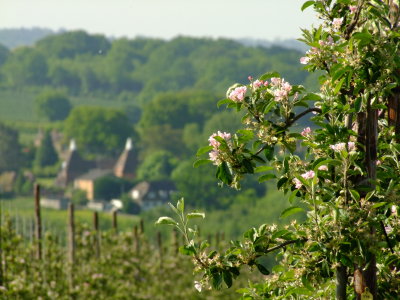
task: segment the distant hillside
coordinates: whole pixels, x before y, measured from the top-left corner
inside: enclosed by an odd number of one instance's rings
[[[274,47],[280,47],[288,49],[294,49],[303,52],[307,51],[309,47],[303,43],[295,39],[291,39],[279,40],[279,39],[272,41],[265,40],[261,39],[243,38],[242,39],[238,39],[237,41],[246,46],[255,47],[259,46],[267,48]]]
[[[66,31],[61,30],[56,32],[50,29],[46,28],[40,28],[36,27],[34,28],[20,28],[4,29],[0,29],[0,43],[10,49],[15,48],[19,46],[30,46],[39,40],[47,36],[55,34],[60,34]],[[278,40],[271,41],[260,39],[242,38],[237,40],[238,42],[246,46],[255,47],[259,46],[267,48],[274,47],[279,47],[298,50],[302,52],[306,51],[308,48],[302,43],[294,39]],[[110,40],[115,38],[108,37]]]
[[[15,48],[19,46],[31,46],[37,41],[49,35],[55,34],[55,32],[51,30],[46,28],[41,28],[36,27],[32,28],[20,28],[4,29],[0,29],[0,43],[10,49]]]

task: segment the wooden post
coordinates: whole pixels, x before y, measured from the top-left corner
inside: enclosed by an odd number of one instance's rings
[[[93,222],[95,234],[95,249],[96,257],[99,258],[100,256],[100,245],[99,228],[99,223],[98,212],[94,212],[93,217]]]
[[[208,234],[207,239],[208,242],[211,246],[212,240],[212,235],[210,234]]]
[[[36,223],[35,230],[35,236],[37,245],[36,252],[36,258],[41,261],[42,255],[42,225],[41,221],[40,200],[40,185],[36,183],[34,187],[35,205],[35,219]]]
[[[139,236],[138,227],[136,224],[134,227],[134,238],[135,248],[136,254],[139,254],[140,250],[140,243]]]
[[[142,218],[140,221],[140,233],[143,234],[144,234],[144,222]]]
[[[215,235],[216,245],[215,244],[216,248],[219,248],[220,238],[220,233],[218,232],[217,231]]]
[[[179,241],[178,232],[177,230],[173,230],[173,243],[174,253],[177,254],[178,254],[179,250]]]
[[[117,212],[115,209],[112,213],[112,227],[115,233],[119,232],[118,231],[117,216]]]
[[[74,205],[73,203],[69,203],[68,210],[68,258],[70,266],[69,275],[69,286],[71,292],[73,289],[74,273],[75,251],[75,232],[74,211]]]

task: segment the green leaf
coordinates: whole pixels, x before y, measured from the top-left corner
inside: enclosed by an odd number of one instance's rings
[[[179,248],[179,252],[183,254],[184,255],[188,255],[188,256],[196,254],[196,251],[193,245],[184,245]]]
[[[221,180],[224,183],[228,185],[230,185],[231,184],[233,180],[233,176],[226,162],[223,162],[222,164],[218,166],[216,174],[217,179]]]
[[[272,101],[267,104],[264,109],[263,113],[266,114],[276,105],[276,102],[272,100]]]
[[[360,199],[360,194],[358,193],[359,192],[353,189],[348,190],[350,191],[352,197],[355,201],[359,201]]]
[[[355,112],[357,112],[357,113],[361,111],[362,105],[362,97],[357,97],[354,103]]]
[[[273,167],[269,166],[258,166],[260,167],[256,167],[254,171],[255,173],[259,173],[269,171],[274,169]]]
[[[177,226],[178,224],[175,220],[169,217],[167,217],[163,216],[165,217],[160,217],[156,222],[155,224],[158,225],[170,225]]]
[[[263,81],[265,81],[263,80],[269,79],[273,77],[280,77],[280,74],[276,72],[268,72],[264,74],[258,79]]]
[[[264,150],[264,154],[267,160],[269,161],[273,159],[274,151],[274,146],[267,146]]]
[[[176,206],[178,210],[182,213],[184,212],[184,198],[182,198],[178,200],[177,205],[178,206]]]
[[[322,100],[321,96],[315,93],[307,93],[307,95],[306,93],[302,99],[301,99],[302,101],[307,100],[314,101],[318,101]]]
[[[315,1],[307,1],[302,5],[301,10],[303,11],[307,8],[315,3]]]
[[[291,205],[292,204],[297,196],[299,192],[299,191],[300,190],[297,189],[293,190],[289,197],[289,201]]]
[[[374,204],[372,207],[372,209],[375,209],[379,207],[383,206],[387,204],[387,202],[381,202]]]
[[[280,189],[288,180],[288,178],[286,177],[282,177],[282,179],[281,177],[277,183],[277,188]]]
[[[228,288],[230,288],[232,285],[232,274],[228,271],[223,271],[223,279]]]
[[[253,139],[254,135],[253,131],[249,130],[240,129],[242,130],[238,130],[237,133],[240,134],[239,140],[242,142],[245,142],[249,141]]]
[[[208,164],[211,163],[211,160],[207,159],[202,159],[198,160],[193,163],[193,167],[196,168],[202,165]]]
[[[192,213],[187,214],[187,218],[189,219],[198,218],[203,218],[204,220],[205,216],[205,213],[194,212]]]
[[[217,105],[218,109],[221,105],[225,104],[229,104],[234,103],[234,101],[228,98],[224,99],[223,99],[217,102]]]
[[[266,256],[260,256],[255,259],[255,263],[259,271],[264,275],[269,275],[270,273],[268,269],[267,269],[269,265],[268,257]]]
[[[272,174],[266,174],[258,178],[259,183],[269,180],[276,178],[276,175]]]
[[[201,148],[197,151],[196,155],[199,156],[200,156],[212,150],[214,148],[211,146],[206,146]]]
[[[212,274],[212,277],[211,284],[214,289],[219,290],[221,287],[222,281],[222,277],[220,273],[216,273]]]
[[[280,218],[285,218],[290,216],[296,213],[303,212],[304,210],[303,208],[299,207],[291,207],[286,209],[281,213]]]
[[[335,95],[338,94],[346,78],[344,77],[343,77],[336,86],[334,90],[334,93]]]

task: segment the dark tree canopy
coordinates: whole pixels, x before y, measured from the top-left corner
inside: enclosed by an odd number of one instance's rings
[[[65,122],[64,132],[67,138],[74,138],[79,146],[83,147],[87,152],[102,154],[110,153],[115,154],[120,153],[127,138],[132,136],[134,134],[132,126],[131,126],[125,113],[116,109],[108,109],[99,107],[81,106],[73,109]]]
[[[18,132],[15,130],[0,122],[0,172],[4,171],[15,170],[19,168],[21,164],[21,152],[20,145],[18,139]]]
[[[35,100],[36,108],[38,115],[47,119],[50,121],[55,121],[64,120],[68,115],[71,109],[71,105],[69,100],[65,94],[59,91],[52,90],[48,90],[41,93]]]
[[[42,53],[35,49],[27,47],[18,48],[12,52],[8,59],[2,68],[2,72],[8,80],[9,84],[16,86],[20,86],[43,85],[47,83],[47,78],[48,64],[46,58]]]
[[[34,163],[35,168],[36,167],[44,167],[54,165],[58,160],[58,156],[53,144],[50,132],[46,131],[40,145],[36,151]]]
[[[110,46],[110,42],[102,35],[90,35],[83,31],[72,31],[61,34],[49,36],[37,42],[37,47],[44,53],[48,56],[62,58],[72,58],[78,55],[87,54],[96,55],[105,53],[109,50]]]

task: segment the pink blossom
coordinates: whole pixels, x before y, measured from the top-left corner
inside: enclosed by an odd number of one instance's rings
[[[302,187],[302,183],[298,178],[294,178],[293,181],[294,185],[295,183],[295,188],[298,189],[300,189]]]
[[[286,83],[283,79],[282,84],[282,89],[288,92],[290,92],[292,90],[292,86],[287,82]]]
[[[216,133],[214,133],[209,137],[208,142],[209,140],[209,145],[214,147],[214,149],[216,149],[220,146],[220,142],[219,142],[214,138],[217,136],[218,136],[226,140],[227,141],[231,139],[231,134],[229,133],[219,131]]]
[[[264,84],[264,86],[268,86],[269,82],[268,84],[268,81],[265,81]]]
[[[376,166],[379,166],[383,163],[379,160],[376,161]]]
[[[309,127],[306,128],[305,127],[301,133],[302,136],[305,137],[309,136],[312,132],[311,128]]]
[[[300,63],[303,64],[308,64],[310,60],[310,58],[308,57],[301,57],[300,59]]]
[[[330,145],[329,147],[336,152],[340,152],[344,150],[345,150],[346,146],[346,144],[344,143],[336,143],[338,144]]]
[[[288,92],[287,91],[283,89],[278,89],[280,90],[275,90],[274,93],[275,99],[276,101],[280,101],[284,99],[288,96]]]
[[[331,35],[330,37],[329,35],[328,39],[328,43],[331,45],[335,44],[334,43],[334,40]]]
[[[397,209],[396,205],[392,205],[391,207],[391,211],[393,215],[397,216]]]
[[[322,166],[318,167],[318,170],[323,171],[328,171],[328,166],[324,165],[320,165]]]
[[[330,148],[336,152],[340,152],[344,150],[346,150],[346,143],[338,143],[334,145],[330,145]],[[351,152],[356,150],[355,142],[349,142],[347,143],[348,151]]]
[[[280,85],[281,84],[281,80],[280,78],[272,77],[271,80],[271,85],[276,86]]]
[[[351,13],[355,13],[357,9],[357,6],[349,6],[349,9]]]
[[[391,234],[393,231],[393,226],[392,228],[389,224],[388,226],[385,226],[385,230],[387,234]]]
[[[221,161],[220,160],[218,154],[220,153],[216,150],[214,150],[209,153],[209,158],[213,163],[215,165],[219,165]]]
[[[252,87],[255,91],[256,90],[262,86],[263,86],[264,82],[257,79],[257,80],[252,83]]]
[[[319,40],[318,42],[320,46],[322,46],[326,45],[326,42],[322,40]]]
[[[348,148],[349,152],[355,151],[356,150],[355,143],[353,142],[348,142]]]
[[[233,91],[231,91],[228,97],[230,99],[236,102],[240,102],[244,100],[245,94],[247,90],[246,86],[238,86],[240,87],[236,87]]]
[[[248,80],[251,81],[253,80],[253,77],[252,76],[248,76]]]
[[[339,30],[343,22],[343,17],[341,18],[334,18],[332,22],[333,27],[335,30]]]
[[[301,175],[303,178],[307,180],[307,179],[311,179],[314,178],[315,174],[315,172],[311,170]]]

